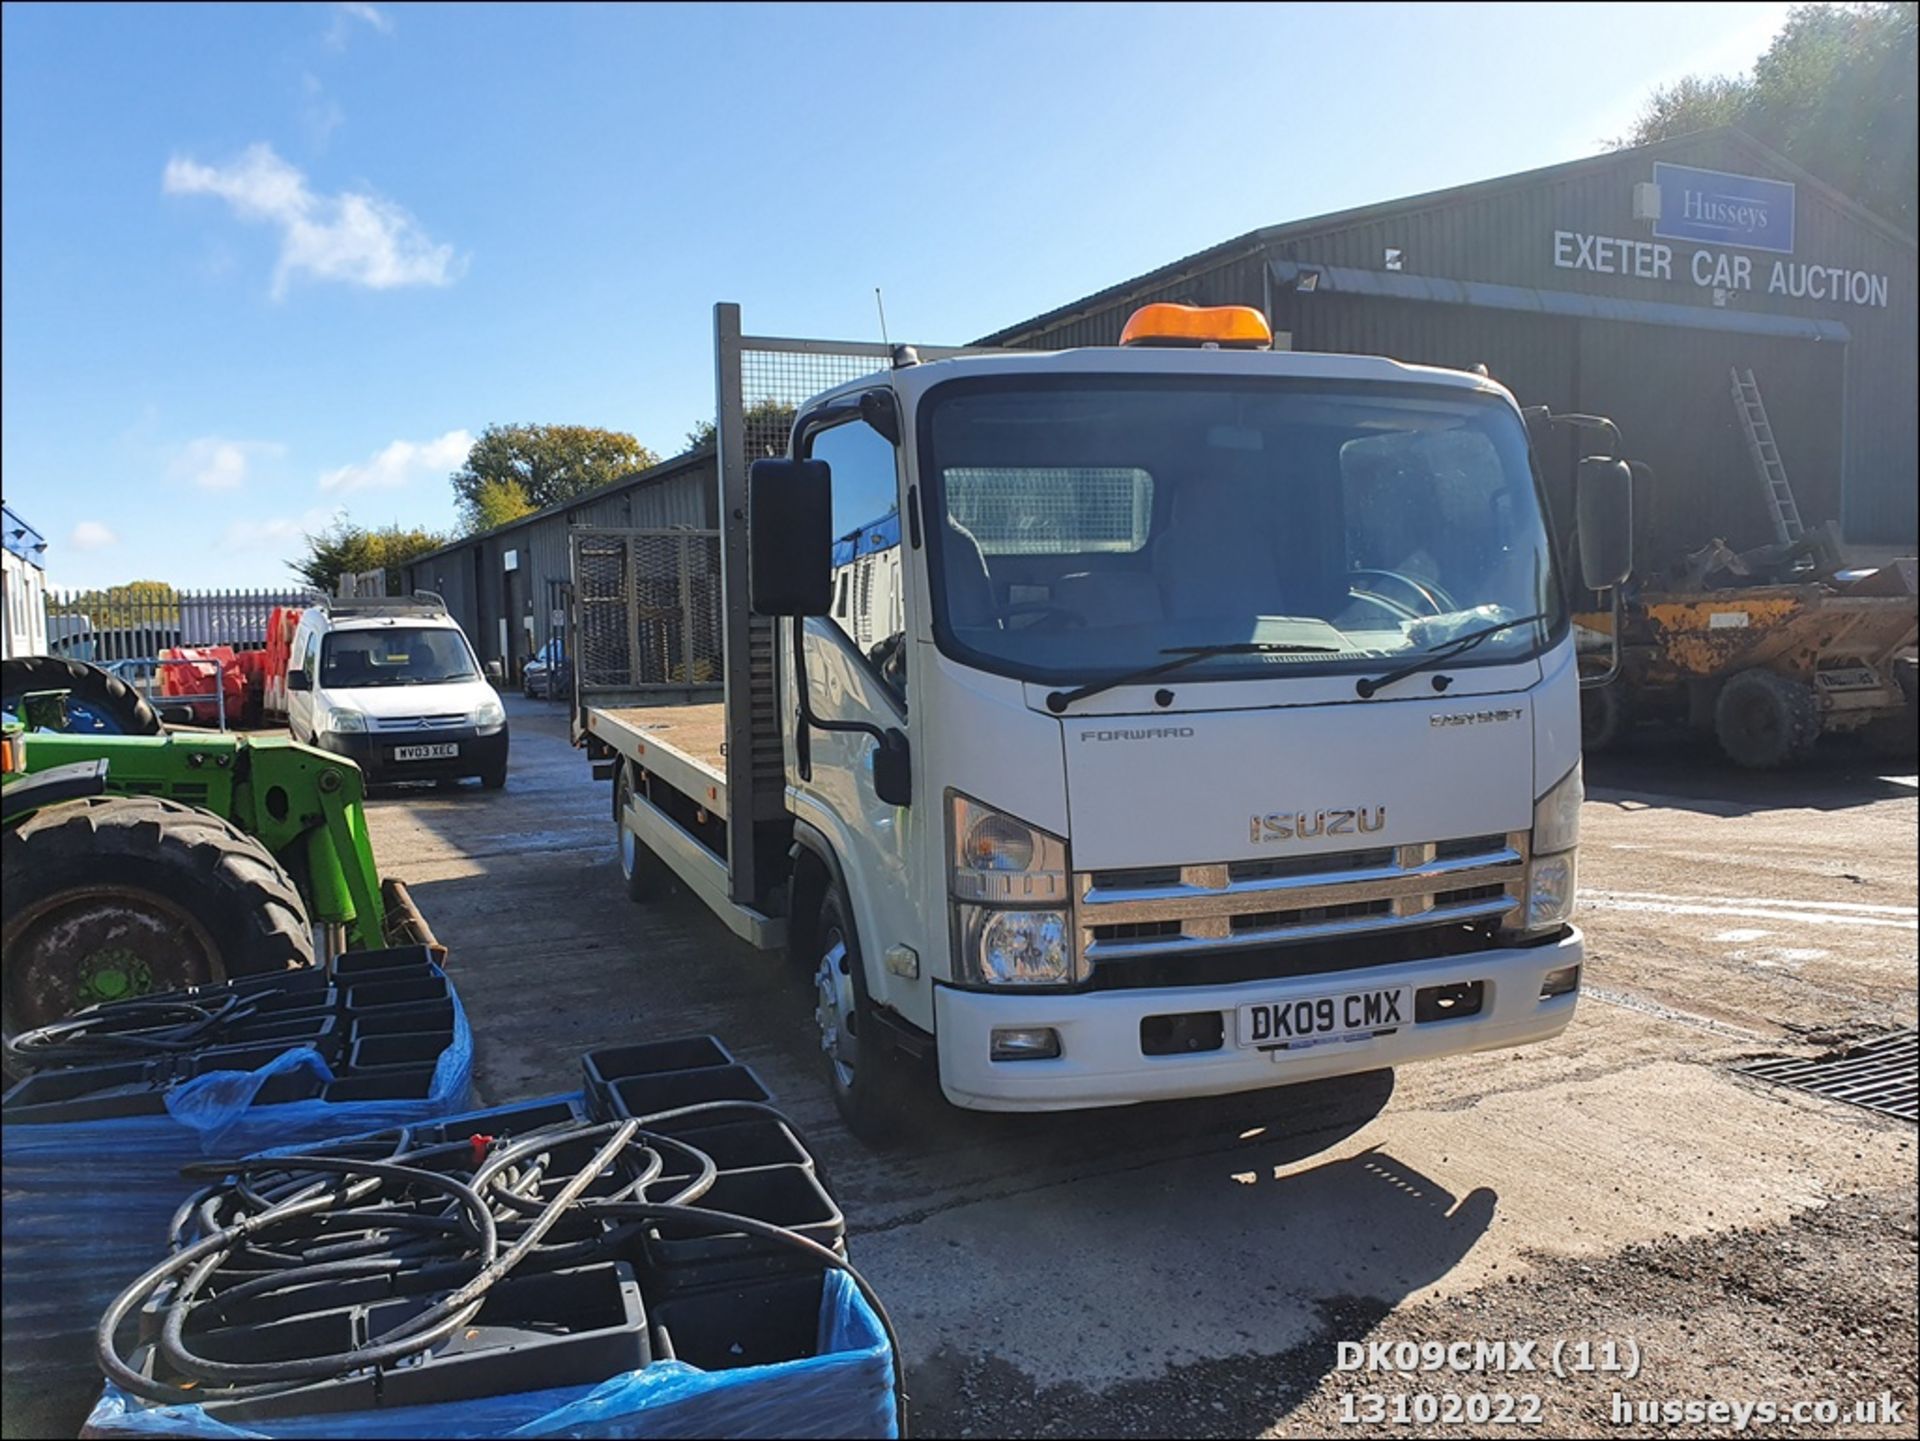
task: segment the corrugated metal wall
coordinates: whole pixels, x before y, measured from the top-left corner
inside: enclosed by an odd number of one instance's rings
[[[1736,546],[1763,543],[1771,533],[1729,395],[1728,367],[1752,367],[1761,386],[1803,515],[1812,523],[1836,518],[1855,542],[1913,543],[1920,439],[1913,396],[1920,387],[1914,247],[1802,181],[1796,189],[1796,254],[1779,258],[1888,276],[1890,304],[1884,309],[1767,293],[1773,256],[1752,252],[1755,288],[1730,300],[1736,310],[1840,321],[1852,336],[1846,344],[1345,295],[1268,285],[1264,259],[1387,271],[1390,250],[1404,273],[1689,305],[1711,305],[1712,293],[1679,272],[1671,283],[1554,265],[1555,230],[1644,240],[1648,230],[1631,218],[1633,185],[1652,178],[1652,159],[1792,180],[1794,173],[1745,136],[1722,131],[1445,195],[1264,233],[1263,244],[1168,268],[1139,288],[1022,334],[1012,343],[1047,348],[1113,344],[1134,307],[1158,299],[1271,305],[1275,327],[1291,332],[1294,349],[1368,353],[1455,367],[1483,363],[1524,402],[1610,414],[1622,425],[1628,453],[1651,462],[1659,479],[1645,534],[1658,560],[1722,536]],[[1672,241],[1676,273],[1697,247]]]
[[[500,661],[509,678],[516,678],[526,657],[554,634],[553,611],[562,605],[562,588],[569,578],[569,529],[574,526],[661,528],[679,526],[704,529],[717,526],[716,474],[711,451],[677,458],[577,500],[425,556],[407,568],[407,588],[439,590],[484,662]],[[508,552],[515,553],[515,569],[505,568]]]

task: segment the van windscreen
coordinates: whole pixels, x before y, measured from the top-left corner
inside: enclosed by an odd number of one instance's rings
[[[376,629],[333,632],[325,638],[322,650],[320,685],[338,688],[439,683],[478,679],[477,667],[463,634],[452,628],[395,626]]]

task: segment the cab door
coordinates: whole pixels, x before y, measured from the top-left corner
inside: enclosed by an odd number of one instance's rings
[[[876,577],[900,565],[900,488],[895,447],[863,421],[853,420],[812,432],[802,443],[807,457],[826,461],[831,469],[836,544],[833,603],[828,615],[803,622],[810,709],[823,721],[858,721],[886,730],[909,729],[905,671],[888,657],[901,646],[904,624],[896,585],[876,584]],[[931,804],[903,807],[882,802],[875,791],[872,763],[877,742],[864,733],[810,729],[805,739],[806,765],[798,764],[796,736],[788,730],[789,792],[795,813],[830,837],[842,863],[873,1000],[913,1016],[921,1010],[907,994],[919,984],[886,971],[881,961],[889,945],[922,945],[907,864]],[[795,715],[797,697],[789,694],[785,715]]]

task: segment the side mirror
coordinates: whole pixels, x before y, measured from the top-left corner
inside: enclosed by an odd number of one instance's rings
[[[1590,456],[1579,463],[1576,505],[1579,551],[1584,583],[1591,590],[1607,590],[1622,584],[1632,573],[1633,508],[1632,504],[1633,476],[1627,462]]]
[[[888,729],[872,753],[872,773],[876,797],[885,804],[897,806],[909,805],[911,800],[911,770],[909,745],[906,736],[897,729]]]
[[[830,469],[824,461],[763,458],[752,463],[748,476],[749,586],[751,607],[759,615],[797,617],[826,615],[830,610],[832,590],[832,522]]]
[[[309,692],[313,689],[311,678],[308,672],[302,668],[294,668],[288,670],[286,677],[286,687],[289,692]]]

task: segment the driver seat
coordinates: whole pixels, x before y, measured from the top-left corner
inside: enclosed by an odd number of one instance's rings
[[[1265,485],[1211,475],[1189,477],[1173,496],[1171,523],[1155,545],[1154,562],[1168,616],[1175,619],[1220,618],[1247,620],[1262,614],[1287,614],[1282,571],[1271,528],[1271,498]]]

